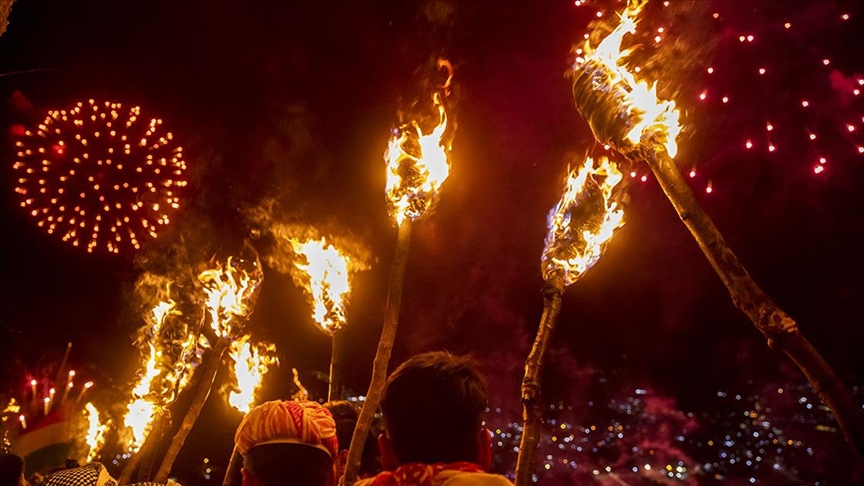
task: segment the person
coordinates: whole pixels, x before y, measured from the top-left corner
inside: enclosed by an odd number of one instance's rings
[[[241,472],[243,486],[279,486],[291,484],[314,486],[336,486],[336,472],[334,459],[338,452],[338,446],[335,421],[329,411],[316,402],[307,400],[281,401],[276,400],[264,403],[253,409],[244,417],[235,434],[235,447],[244,460]]]
[[[381,407],[384,420],[384,434],[378,437],[384,471],[373,478],[357,481],[357,486],[496,486],[513,484],[503,476],[484,473],[491,465],[491,434],[484,426],[487,397],[485,381],[472,358],[441,351],[421,354],[410,358],[395,370],[388,379],[383,392]]]
[[[119,486],[118,481],[113,478],[102,463],[98,462],[92,462],[79,467],[76,461],[66,461],[70,467],[53,472],[45,478],[44,486]],[[164,484],[151,482],[147,482],[127,484],[126,486],[180,486],[178,483],[170,479]]]
[[[0,456],[0,485],[5,486],[26,486],[26,481],[24,476],[25,464],[23,458],[15,454],[9,453],[2,453]]]
[[[339,452],[336,458],[337,479],[343,475],[347,462],[348,452],[360,411],[358,406],[348,400],[336,400],[325,403],[324,407],[330,411],[335,421],[339,448]],[[372,428],[367,436],[358,472],[358,477],[365,478],[374,476],[381,471],[381,462],[376,441],[378,426],[373,422]]]
[[[93,462],[83,466],[58,470],[49,474],[45,482],[45,486],[118,486],[117,481],[111,477],[104,465],[98,462]]]

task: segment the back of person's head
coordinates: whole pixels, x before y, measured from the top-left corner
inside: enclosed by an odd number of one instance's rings
[[[335,423],[329,411],[314,401],[271,401],[258,406],[248,413],[239,426],[235,435],[235,446],[243,458],[243,469],[244,485],[273,486],[288,484],[298,484],[320,486],[333,485],[335,481],[334,458],[338,451]]]
[[[342,474],[355,427],[359,417],[360,409],[357,405],[346,400],[337,400],[325,403],[324,407],[330,411],[335,421],[339,447],[339,465],[337,473]],[[381,469],[381,462],[375,437],[377,436],[375,424],[373,423],[369,434],[367,434],[358,472],[358,476],[362,478],[376,475]]]
[[[388,438],[397,461],[401,464],[419,462],[428,464],[441,462],[448,463],[462,461],[479,462],[482,444],[478,439],[481,433],[487,402],[486,384],[475,361],[468,356],[456,356],[447,352],[429,352],[412,357],[396,369],[388,379],[383,395],[381,406]]]
[[[4,486],[8,485],[13,486],[23,485],[25,464],[23,459],[17,455],[9,453],[2,453],[0,456],[0,485]]]
[[[256,484],[260,486],[303,485],[323,486],[333,484],[333,459],[326,453],[319,449],[300,444],[280,443],[273,443],[256,446],[249,450],[244,459],[243,468],[256,477]]]
[[[340,451],[348,449],[353,436],[354,429],[359,416],[359,410],[357,406],[346,400],[338,400],[325,403],[324,407],[330,411],[334,419],[336,426],[336,432]]]

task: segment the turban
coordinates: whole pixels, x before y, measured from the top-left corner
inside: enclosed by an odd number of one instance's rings
[[[331,458],[337,456],[338,450],[335,422],[330,412],[318,403],[313,401],[300,400],[296,401],[272,401],[261,404],[246,415],[238,428],[235,437],[235,445],[239,453],[244,456],[252,448],[259,445],[281,443],[303,444],[318,448],[328,453]]]

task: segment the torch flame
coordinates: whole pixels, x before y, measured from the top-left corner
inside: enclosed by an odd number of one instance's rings
[[[140,373],[138,381],[132,389],[133,400],[128,404],[126,413],[123,420],[125,427],[131,431],[131,437],[128,444],[131,451],[136,452],[143,443],[150,428],[154,417],[159,407],[160,395],[151,392],[154,386],[154,380],[161,374],[160,359],[163,353],[155,344],[167,317],[173,310],[176,304],[171,300],[158,303],[153,309],[150,320],[150,325],[145,331],[147,350],[147,358]]]
[[[312,314],[314,319],[323,331],[329,334],[333,334],[344,326],[346,319],[346,302],[350,291],[349,268],[358,264],[323,238],[319,240],[310,239],[303,242],[295,239],[291,240],[292,247],[299,258],[295,260],[296,267],[303,272],[302,283],[312,300],[313,310]]]
[[[430,134],[423,134],[418,122],[414,120],[393,130],[384,158],[387,162],[386,194],[388,201],[388,210],[400,226],[407,217],[413,220],[424,215],[433,205],[443,183],[448,177],[450,170],[448,155],[451,149],[450,143],[445,142],[442,138],[447,128],[447,117],[441,95],[436,92],[433,96],[433,101],[438,113],[438,123]]]
[[[615,230],[623,225],[623,211],[613,199],[613,190],[624,177],[607,157],[599,157],[599,166],[595,167],[595,162],[589,157],[580,168],[572,170],[567,177],[565,190],[561,199],[548,215],[548,225],[549,229],[541,262],[544,279],[549,279],[554,272],[563,272],[565,285],[572,284],[598,261],[606,245],[611,239]]]
[[[19,413],[20,409],[20,405],[19,405],[13,396],[7,404],[7,406],[3,409],[2,414],[12,414]]]
[[[251,274],[238,265],[233,265],[233,259],[229,258],[224,268],[217,262],[216,268],[204,271],[198,277],[203,284],[207,298],[205,304],[211,317],[211,326],[218,337],[230,337],[233,332],[231,324],[238,317],[246,317],[251,312],[250,301],[261,282],[261,275],[257,265],[253,263],[255,268]]]
[[[582,49],[583,55],[576,59],[577,76],[574,91],[580,109],[589,121],[595,133],[602,143],[610,142],[620,151],[625,152],[630,148],[640,145],[644,140],[655,139],[663,144],[670,157],[675,157],[678,149],[676,139],[681,130],[678,111],[674,101],[659,100],[656,93],[656,82],[650,86],[646,80],[638,81],[629,70],[625,60],[631,51],[620,49],[625,34],[634,34],[637,22],[636,18],[647,0],[631,1],[620,17],[620,23],[594,50],[587,39]],[[602,98],[611,97],[611,103],[604,103]],[[613,113],[597,113],[604,110],[612,109]],[[600,106],[592,106],[599,102]]]
[[[236,379],[236,390],[232,390],[229,395],[229,402],[232,407],[245,414],[249,412],[255,402],[255,396],[262,384],[263,377],[273,364],[279,364],[275,354],[275,345],[267,343],[260,343],[256,346],[251,345],[248,335],[236,341],[232,342],[229,352],[230,356],[234,361],[234,371]]]
[[[88,423],[88,429],[86,435],[85,440],[89,447],[87,462],[93,462],[98,454],[105,441],[105,436],[109,425],[107,421],[104,424],[100,422],[100,416],[98,411],[92,403],[89,402],[85,404],[85,417]]]
[[[295,385],[298,389],[296,393],[291,396],[292,400],[309,400],[309,392],[305,387],[300,380],[298,371],[296,368],[292,368],[293,377],[293,381]]]

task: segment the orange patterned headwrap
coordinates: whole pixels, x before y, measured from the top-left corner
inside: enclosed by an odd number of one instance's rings
[[[244,456],[252,447],[265,444],[284,443],[306,444],[323,450],[333,457],[337,456],[338,448],[335,423],[330,412],[317,402],[304,400],[295,401],[272,401],[261,404],[246,415],[235,433],[235,444],[239,453]]]

